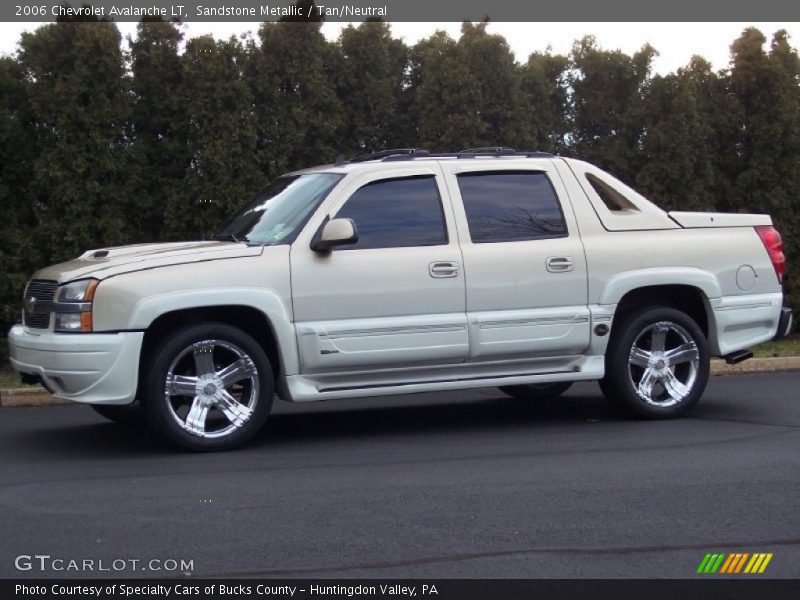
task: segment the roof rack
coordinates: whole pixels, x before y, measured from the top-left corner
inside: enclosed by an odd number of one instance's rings
[[[422,154],[418,152],[414,155],[393,154],[383,158],[382,161],[395,161],[410,160],[417,157],[424,158],[445,158],[470,159],[492,157],[515,157],[538,158],[553,158],[552,154],[544,152],[534,151],[517,152],[511,149],[504,149],[500,152],[494,151],[486,151],[482,149],[463,151],[451,153],[428,153]]]
[[[349,160],[349,162],[354,163],[387,158],[393,156],[402,156],[412,158],[417,155],[426,156],[430,154],[427,150],[420,148],[404,148],[402,149],[389,149],[357,156]]]
[[[512,149],[503,149],[500,151],[489,152],[478,149],[473,151],[462,151],[454,154],[456,157],[461,159],[487,157],[495,156],[498,157],[509,157],[507,156],[534,158],[551,158],[555,155],[547,152],[535,151],[516,151]]]
[[[515,149],[508,147],[479,147],[468,149],[460,150],[459,153],[468,153],[472,154],[476,153],[487,154],[499,154],[516,153]]]
[[[337,165],[347,162],[356,163],[374,160],[380,160],[384,162],[411,160],[418,158],[445,158],[468,159],[487,157],[506,157],[511,156],[533,158],[544,158],[553,157],[551,153],[536,151],[517,151],[512,148],[504,147],[481,147],[454,152],[432,153],[422,148],[389,149],[373,153],[361,155],[340,163],[337,159]]]

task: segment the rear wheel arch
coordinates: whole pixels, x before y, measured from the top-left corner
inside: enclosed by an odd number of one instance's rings
[[[683,284],[665,284],[639,287],[626,292],[621,298],[615,309],[613,319],[615,325],[620,325],[643,308],[661,306],[675,309],[684,313],[694,321],[708,340],[713,334],[713,313],[708,298],[703,290],[695,286]]]

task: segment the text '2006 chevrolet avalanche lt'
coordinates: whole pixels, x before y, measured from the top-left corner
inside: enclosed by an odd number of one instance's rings
[[[557,397],[574,381],[598,380],[607,399],[646,419],[681,416],[699,400],[708,379],[710,356],[745,359],[748,347],[788,333],[793,313],[784,307],[781,282],[786,266],[779,235],[768,215],[665,212],[607,173],[585,162],[543,154],[481,149],[444,155],[418,150],[389,151],[284,175],[224,224],[211,241],[138,245],[89,251],[74,260],[37,271],[25,290],[23,322],[9,331],[11,363],[26,381],[40,381],[57,397],[87,403],[111,419],[122,420],[141,407],[154,430],[191,450],[227,449],[247,441],[266,421],[275,395],[294,402],[495,386],[517,398]]]

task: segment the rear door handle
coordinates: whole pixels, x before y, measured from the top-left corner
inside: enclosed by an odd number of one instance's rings
[[[565,272],[572,271],[575,265],[572,257],[548,257],[546,260],[546,267],[549,272]]]
[[[457,262],[443,261],[429,263],[429,273],[431,277],[438,278],[456,277],[459,273],[459,265]]]

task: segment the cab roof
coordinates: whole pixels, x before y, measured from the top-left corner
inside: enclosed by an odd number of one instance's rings
[[[433,153],[421,148],[390,149],[362,155],[349,159],[340,156],[335,163],[317,166],[295,171],[287,174],[294,175],[318,172],[346,173],[353,171],[357,165],[376,165],[376,163],[407,163],[411,161],[429,161],[450,160],[544,158],[546,159],[555,158],[555,155],[546,152],[534,151],[517,151],[511,148],[501,147],[490,147],[488,148],[476,148],[452,152]]]

